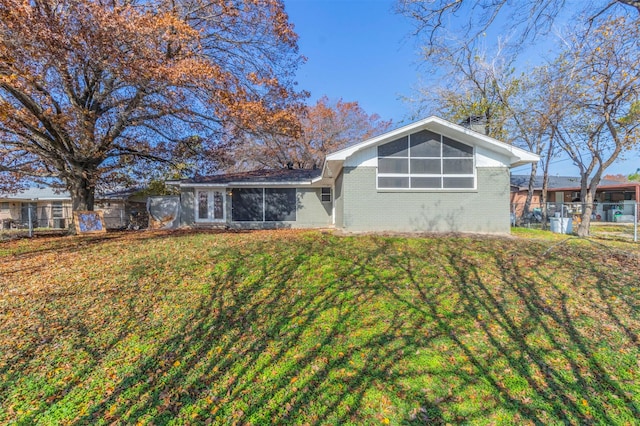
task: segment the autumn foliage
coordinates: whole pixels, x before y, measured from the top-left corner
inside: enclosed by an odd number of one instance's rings
[[[315,104],[300,111],[299,118],[301,125],[301,132],[294,136],[286,134],[258,133],[246,138],[232,151],[231,168],[235,170],[243,170],[259,168],[279,168],[289,165],[295,168],[306,169],[322,167],[325,156],[329,153],[385,132],[392,122],[383,120],[378,114],[367,114],[358,102],[348,102],[341,99],[334,101],[323,95]]]
[[[137,160],[179,162],[179,153],[212,152],[224,129],[293,133],[298,130],[297,112],[300,95],[293,90],[292,74],[302,59],[297,53],[297,37],[279,0],[202,1],[198,0],[113,1],[73,0],[51,1],[1,0],[0,8],[0,173],[6,179],[27,176],[35,180],[57,179],[71,192],[75,209],[92,209],[94,189],[104,175],[135,166]]]

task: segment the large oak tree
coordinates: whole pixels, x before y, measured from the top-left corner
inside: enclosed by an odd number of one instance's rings
[[[302,59],[297,52],[297,37],[280,0],[57,0],[0,0],[0,183],[7,184],[18,178],[59,182],[71,193],[74,210],[93,209],[94,190],[101,179],[144,159],[147,163],[179,161],[179,156],[211,151],[225,129],[295,133],[300,96],[293,88],[293,73]]]

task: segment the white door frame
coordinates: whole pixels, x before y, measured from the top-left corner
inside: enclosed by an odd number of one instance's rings
[[[195,222],[226,222],[226,191],[223,189],[196,189],[195,194]],[[207,218],[200,218],[200,193],[207,193]],[[214,218],[215,208],[216,193],[219,193],[222,201],[222,218]]]

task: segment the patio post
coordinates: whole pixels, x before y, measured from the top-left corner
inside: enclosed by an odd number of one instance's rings
[[[636,200],[634,207],[634,242],[637,242],[637,238],[638,218],[638,201]]]
[[[32,214],[31,210],[32,210],[31,205],[28,205],[27,212],[28,210],[28,217],[29,231],[28,235],[30,238],[33,237],[33,231]]]

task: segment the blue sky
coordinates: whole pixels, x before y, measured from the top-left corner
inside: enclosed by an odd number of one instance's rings
[[[300,88],[311,92],[310,104],[325,94],[331,99],[341,98],[345,101],[357,101],[368,114],[377,113],[384,119],[392,119],[396,126],[413,121],[417,118],[412,116],[413,106],[403,98],[409,97],[425,78],[425,69],[420,67],[419,48],[411,34],[413,29],[412,21],[394,12],[395,0],[284,0],[286,10],[299,36],[300,53],[309,58],[296,75]],[[627,161],[620,160],[606,171],[610,174],[621,173],[627,175],[633,173],[640,164],[637,153],[626,154]],[[560,158],[551,162],[551,174],[568,175],[577,175],[578,171],[569,160]],[[513,173],[524,174],[529,172],[528,167],[513,169]],[[540,57],[538,53],[531,57]]]
[[[299,37],[300,52],[309,59],[299,72],[297,80],[300,88],[311,92],[311,102],[326,94],[331,100],[341,98],[345,101],[357,101],[368,114],[376,113],[385,119],[392,119],[397,124],[410,115],[410,106],[401,100],[402,96],[409,95],[419,76],[417,67],[418,57],[414,41],[407,37],[412,29],[411,22],[393,12],[394,0],[285,0],[285,7]]]

